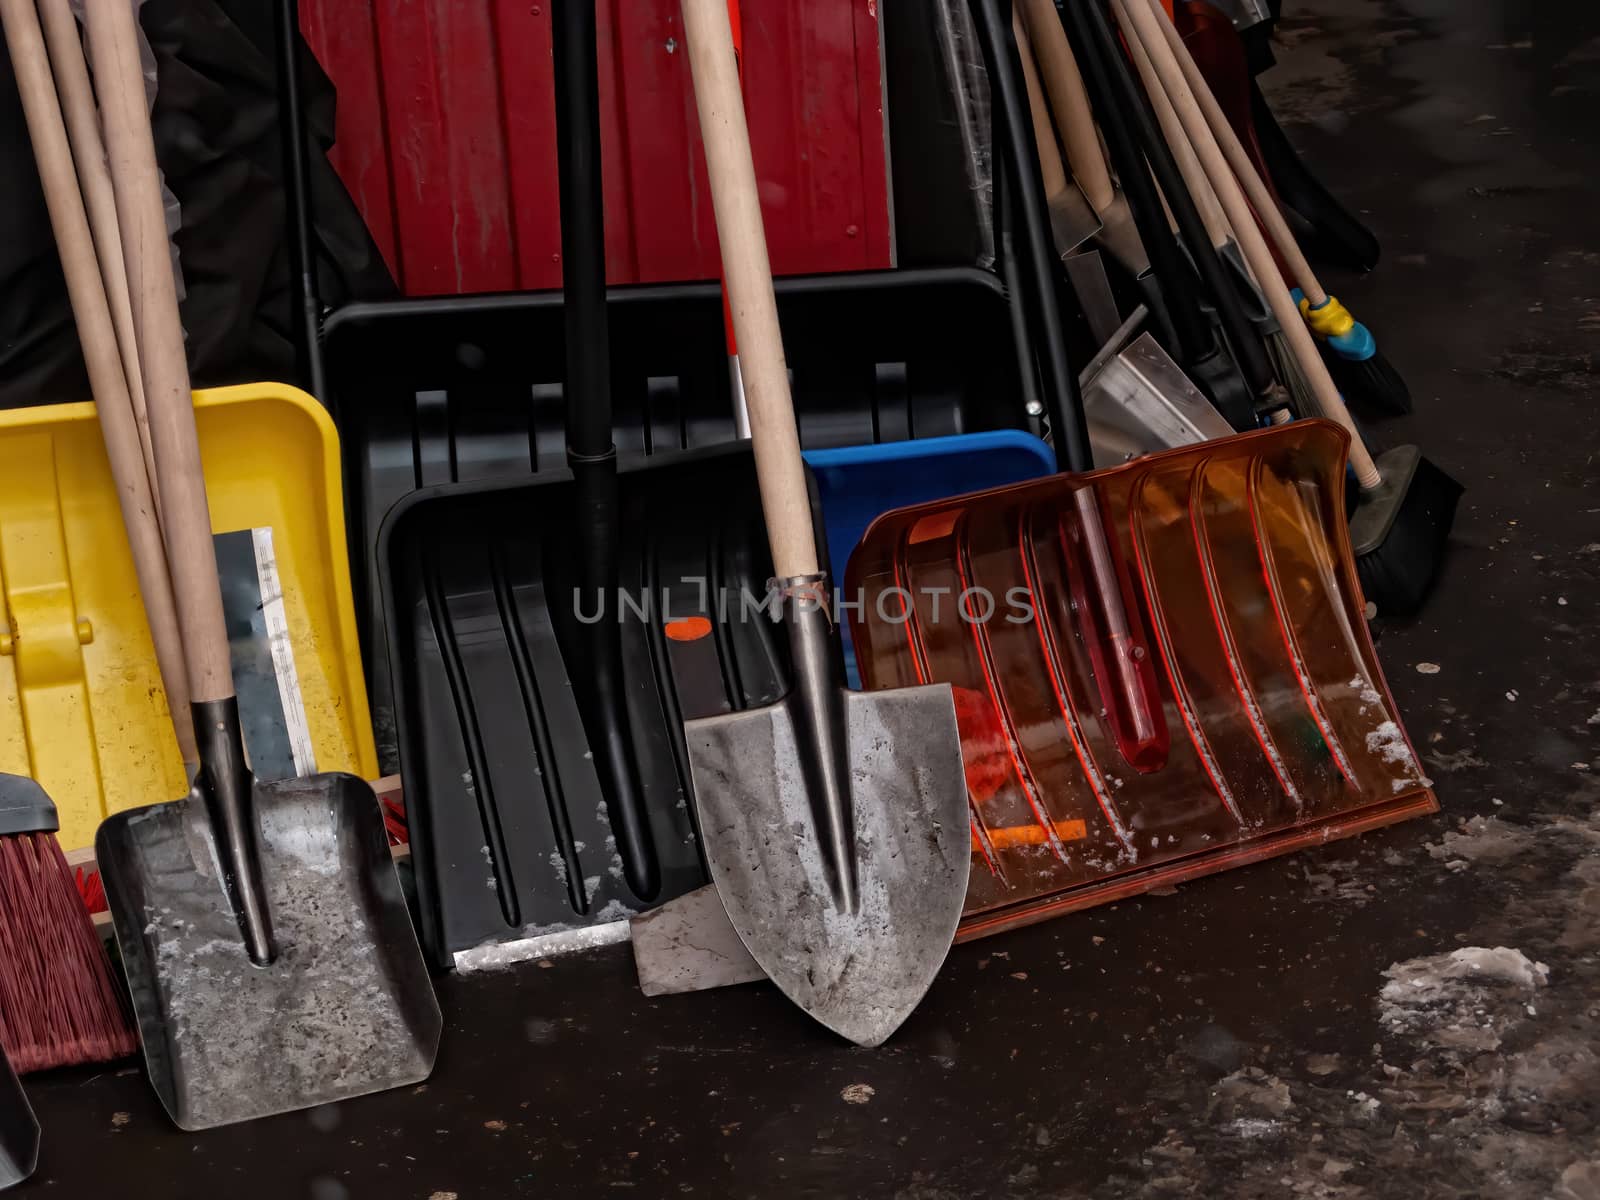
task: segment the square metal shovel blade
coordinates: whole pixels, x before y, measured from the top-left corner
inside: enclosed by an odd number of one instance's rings
[[[841,911],[825,861],[824,840],[799,754],[793,696],[775,705],[685,723],[702,837],[712,877],[729,918],[753,958],[784,993],[831,1030],[861,1045],[879,1045],[900,1025],[923,997],[946,957],[960,919],[971,862],[967,793],[951,689],[940,685],[866,693],[844,692],[858,903],[854,912]]]
[[[267,966],[252,965],[218,873],[219,858],[203,802],[197,796],[116,814],[101,824],[96,840],[97,856],[136,1012],[150,1080],[176,1124],[190,1131],[272,1115],[422,1081],[431,1071],[442,1027],[441,1013],[407,911],[374,794],[355,776],[330,774],[253,786],[260,856],[278,956]]]

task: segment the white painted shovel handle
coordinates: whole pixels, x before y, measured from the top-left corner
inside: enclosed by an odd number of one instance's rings
[[[93,0],[85,6],[89,49],[102,118],[120,228],[160,490],[170,568],[188,668],[192,701],[202,703],[233,698],[228,642],[171,259],[132,6],[119,0]]]
[[[763,506],[776,575],[782,579],[817,573],[817,553],[807,488],[778,320],[766,242],[726,0],[683,0],[682,10],[727,289],[737,343]]]

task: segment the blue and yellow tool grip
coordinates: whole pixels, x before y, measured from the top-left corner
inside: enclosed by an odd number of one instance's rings
[[[1297,288],[1291,291],[1296,304],[1311,331],[1325,342],[1344,359],[1354,362],[1363,362],[1373,357],[1377,349],[1375,339],[1367,327],[1355,320],[1346,307],[1333,296],[1328,295],[1320,305],[1312,306],[1301,290]]]

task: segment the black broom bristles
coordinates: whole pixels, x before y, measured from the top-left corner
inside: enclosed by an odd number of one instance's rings
[[[1346,400],[1394,414],[1409,413],[1412,408],[1410,392],[1404,380],[1380,350],[1370,329],[1357,320],[1336,297],[1327,296],[1314,308],[1299,288],[1292,291],[1296,304],[1319,341],[1331,375]]]
[[[1336,385],[1347,400],[1395,415],[1410,413],[1413,407],[1410,391],[1405,381],[1383,353],[1375,347],[1370,357],[1360,360],[1352,360],[1343,356],[1335,346],[1324,344],[1325,360]]]
[[[1439,573],[1463,486],[1411,446],[1385,453],[1377,464],[1386,481],[1382,487],[1361,497],[1352,526],[1359,577],[1364,594],[1384,616],[1408,617],[1420,610]],[[1404,460],[1415,458],[1414,469]],[[1370,532],[1363,546],[1363,529]]]

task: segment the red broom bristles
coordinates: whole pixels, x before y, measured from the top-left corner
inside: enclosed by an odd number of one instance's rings
[[[138,1043],[125,1002],[71,871],[53,832],[0,837],[0,1044],[18,1073],[71,1065],[109,1061],[134,1054]]]

